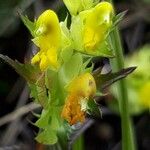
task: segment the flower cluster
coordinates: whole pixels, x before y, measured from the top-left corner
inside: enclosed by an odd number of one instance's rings
[[[27,82],[30,89],[30,95],[35,101],[35,102],[40,104],[42,108],[41,114],[36,115],[38,118],[34,125],[40,129],[36,137],[36,140],[44,144],[54,144],[59,143],[62,149],[68,149],[67,145],[68,137],[74,130],[75,124],[81,125],[85,120],[87,114],[101,117],[101,113],[94,97],[103,95],[103,90],[108,86],[120,79],[125,77],[133,71],[136,67],[130,67],[119,71],[115,73],[112,72],[102,73],[104,68],[100,67],[95,70],[93,60],[97,57],[104,57],[108,58],[115,57],[112,48],[114,43],[111,40],[110,32],[112,31],[125,14],[123,13],[114,16],[113,6],[108,2],[103,1],[99,3],[99,0],[63,0],[70,13],[71,18],[67,16],[64,21],[60,22],[56,13],[52,10],[46,10],[33,22],[29,20],[26,16],[21,16],[21,19],[29,30],[33,37],[32,41],[37,47],[37,53],[32,56],[31,61],[23,64],[17,61],[14,61],[8,57],[0,54],[0,58],[6,62],[15,69],[17,73],[24,77]],[[141,102],[144,107],[150,107],[149,95],[150,83],[148,74],[147,78],[143,78],[144,86],[141,86],[140,80],[136,81],[131,79],[130,83],[132,86],[139,87],[138,96],[141,97]],[[130,78],[134,78],[142,74],[138,72]],[[149,64],[147,70],[149,69]]]
[[[111,4],[107,2],[102,2],[98,4],[92,0],[88,1],[82,1],[76,2],[64,0],[64,4],[65,3],[72,16],[71,24],[69,28],[67,26],[67,19],[63,22],[59,22],[58,18],[55,12],[51,10],[47,10],[41,14],[37,20],[33,23],[33,27],[31,31],[33,37],[33,41],[38,48],[39,46],[39,52],[32,58],[31,63],[38,66],[42,72],[47,72],[47,70],[51,70],[58,73],[70,68],[63,68],[71,61],[68,61],[78,53],[82,59],[81,67],[84,62],[84,54],[90,55],[88,57],[101,56],[112,57],[113,53],[107,41],[107,37],[112,26],[113,8]],[[95,95],[96,91],[96,86],[94,78],[92,76],[92,71],[87,71],[83,70],[73,75],[68,80],[67,77],[69,75],[64,75],[64,80],[67,79],[67,81],[63,83],[64,88],[69,87],[65,89],[65,96],[64,105],[61,116],[71,124],[74,124],[78,122],[83,122],[85,119],[85,113],[87,109],[82,109],[82,104],[87,105],[87,101]],[[27,23],[28,28],[30,28]],[[73,5],[75,2],[75,6]],[[51,88],[50,91],[51,94]]]
[[[34,23],[35,28],[33,29],[34,37],[33,42],[39,47],[39,51],[32,59],[32,64],[39,63],[40,69],[43,71],[47,69],[48,67],[57,71],[62,62],[60,56],[63,52],[66,47],[70,47],[75,50],[87,54],[98,56],[105,56],[112,57],[113,54],[107,42],[107,36],[112,25],[113,8],[111,4],[107,2],[102,2],[93,7],[94,3],[91,0],[92,8],[83,10],[74,16],[72,16],[72,22],[69,30],[64,22],[59,23],[57,16],[53,10],[47,10],[41,14],[37,20]],[[66,1],[64,1],[70,12],[74,11],[74,6],[75,5],[71,4],[72,7],[68,6],[70,3]],[[77,10],[80,11],[79,7]],[[85,3],[86,5],[86,0]],[[84,7],[87,8],[89,7]]]
[[[34,124],[41,129],[35,139],[45,144],[55,144],[59,139],[67,137],[68,128],[75,124],[85,122],[86,113],[91,113],[96,110],[98,110],[94,101],[94,96],[99,92],[97,79],[100,78],[100,74],[98,73],[96,78],[92,73],[93,69],[93,63],[91,63],[91,59],[98,56],[103,57],[112,57],[114,56],[108,37],[111,30],[112,32],[113,22],[113,8],[111,4],[107,2],[102,2],[98,3],[98,0],[63,0],[71,15],[71,22],[68,27],[68,17],[66,17],[65,21],[60,22],[56,14],[53,10],[45,10],[33,23],[26,16],[21,16],[22,20],[32,34],[33,38],[32,40],[39,50],[32,58],[30,63],[26,64],[22,64],[14,61],[7,57],[0,56],[3,59],[16,69],[15,70],[27,80],[29,87],[31,91],[31,95],[35,100],[38,103],[42,106],[42,111],[38,119]],[[69,126],[66,130],[66,125]]]

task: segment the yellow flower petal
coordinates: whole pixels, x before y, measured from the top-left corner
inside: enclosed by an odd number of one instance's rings
[[[78,93],[78,94],[83,96],[84,97],[89,97],[95,94],[96,90],[96,86],[95,81],[93,77],[90,73],[87,73],[83,74],[74,79],[69,85],[68,88],[68,92],[73,93]]]
[[[81,97],[78,97],[78,95],[74,93],[71,94],[67,96],[69,97],[66,98],[66,102],[62,112],[61,115],[61,117],[68,121],[70,125],[72,125],[78,122],[84,122],[85,118],[85,112],[81,110],[81,106],[79,100],[80,102]]]
[[[53,68],[57,69],[59,66],[58,60],[57,57],[57,50],[54,48],[52,48],[48,50],[47,53],[47,57],[49,61],[49,62]]]
[[[41,56],[40,65],[40,69],[43,71],[47,68],[49,64],[48,65],[48,60],[45,54],[42,53]]]

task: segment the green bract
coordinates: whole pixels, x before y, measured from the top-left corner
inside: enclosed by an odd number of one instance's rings
[[[63,0],[71,15],[76,15],[80,12],[84,10],[92,8],[95,4],[97,4],[99,0]]]

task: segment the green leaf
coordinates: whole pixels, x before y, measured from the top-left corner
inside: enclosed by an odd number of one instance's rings
[[[94,64],[92,63],[90,64],[93,64],[89,67],[87,67],[88,63],[89,65],[92,58],[88,58],[82,65],[80,71],[81,74],[87,72],[91,73],[94,67]]]
[[[135,67],[128,67],[130,68],[122,69],[121,71],[114,73],[100,74],[101,70],[101,69],[94,72],[93,71],[93,75],[94,77],[96,82],[97,88],[102,90],[103,89],[104,89],[112,84],[117,81],[123,78],[124,78],[131,73],[137,68]]]
[[[14,61],[8,57],[0,54],[0,58],[6,62],[15,69],[17,73],[23,77],[28,83],[29,87],[31,91],[31,97],[34,97],[36,101],[37,102],[41,104],[41,107],[42,105],[45,109],[47,107],[48,103],[47,91],[45,85],[45,78],[44,74],[41,73],[40,69],[36,66],[34,66],[30,64],[22,64],[17,61]]]
[[[35,23],[30,21],[27,16],[20,15],[21,17],[21,19],[24,24],[28,29],[32,35],[34,37],[35,37],[35,33],[34,33],[36,26],[36,24]]]
[[[44,110],[43,108],[40,118],[36,121],[35,125],[40,128],[44,129],[45,127],[49,126],[49,123],[51,114],[49,110]]]
[[[57,136],[57,132],[53,130],[50,129],[52,128],[47,127],[49,128],[47,128],[43,131],[39,133],[35,139],[39,142],[44,144],[48,144],[52,145],[56,143],[57,143],[58,139]]]
[[[96,102],[92,99],[91,98],[88,102],[88,113],[93,116],[98,117],[102,117],[102,113],[99,106],[98,107],[98,103],[97,105]]]
[[[41,72],[37,66],[34,66],[30,64],[22,64],[17,61],[14,61],[8,57],[1,54],[0,53],[0,58],[3,60],[16,70],[16,72],[24,78],[30,83],[35,83],[40,76],[41,76]]]
[[[122,19],[123,19],[127,12],[127,11],[128,10],[124,11],[118,14],[113,17],[113,24],[109,32],[113,31],[115,27],[119,24]]]
[[[40,103],[40,104],[43,108],[47,109],[47,107],[49,103],[49,98],[47,92],[47,90],[45,84],[45,76],[42,75],[34,84],[28,83],[31,93],[30,91],[31,98],[32,96],[36,101],[36,102]]]

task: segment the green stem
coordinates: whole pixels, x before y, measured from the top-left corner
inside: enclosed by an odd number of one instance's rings
[[[125,78],[117,83],[117,88],[119,95],[119,105],[121,117],[122,136],[122,150],[134,150],[136,149],[135,140],[132,121],[131,117],[129,113],[128,100],[128,95],[126,83]],[[124,68],[124,63],[123,50],[119,33],[118,28],[116,27],[111,34],[110,37],[113,48],[115,52],[115,59],[111,61],[113,71],[118,71],[123,68]]]
[[[128,100],[128,96],[126,83],[125,78],[117,83],[117,88],[119,95],[119,105],[121,117],[122,135],[122,150],[133,150],[137,149],[135,147],[134,135],[133,130],[132,120],[129,113]],[[115,51],[115,55],[116,57],[115,59],[111,61],[112,65],[113,72],[114,71],[118,71],[124,67],[123,51],[122,47],[119,33],[117,28],[115,28],[113,32],[111,34],[111,40],[113,47]]]
[[[73,145],[73,150],[84,150],[84,140],[83,135],[80,135],[80,136],[75,142]]]

